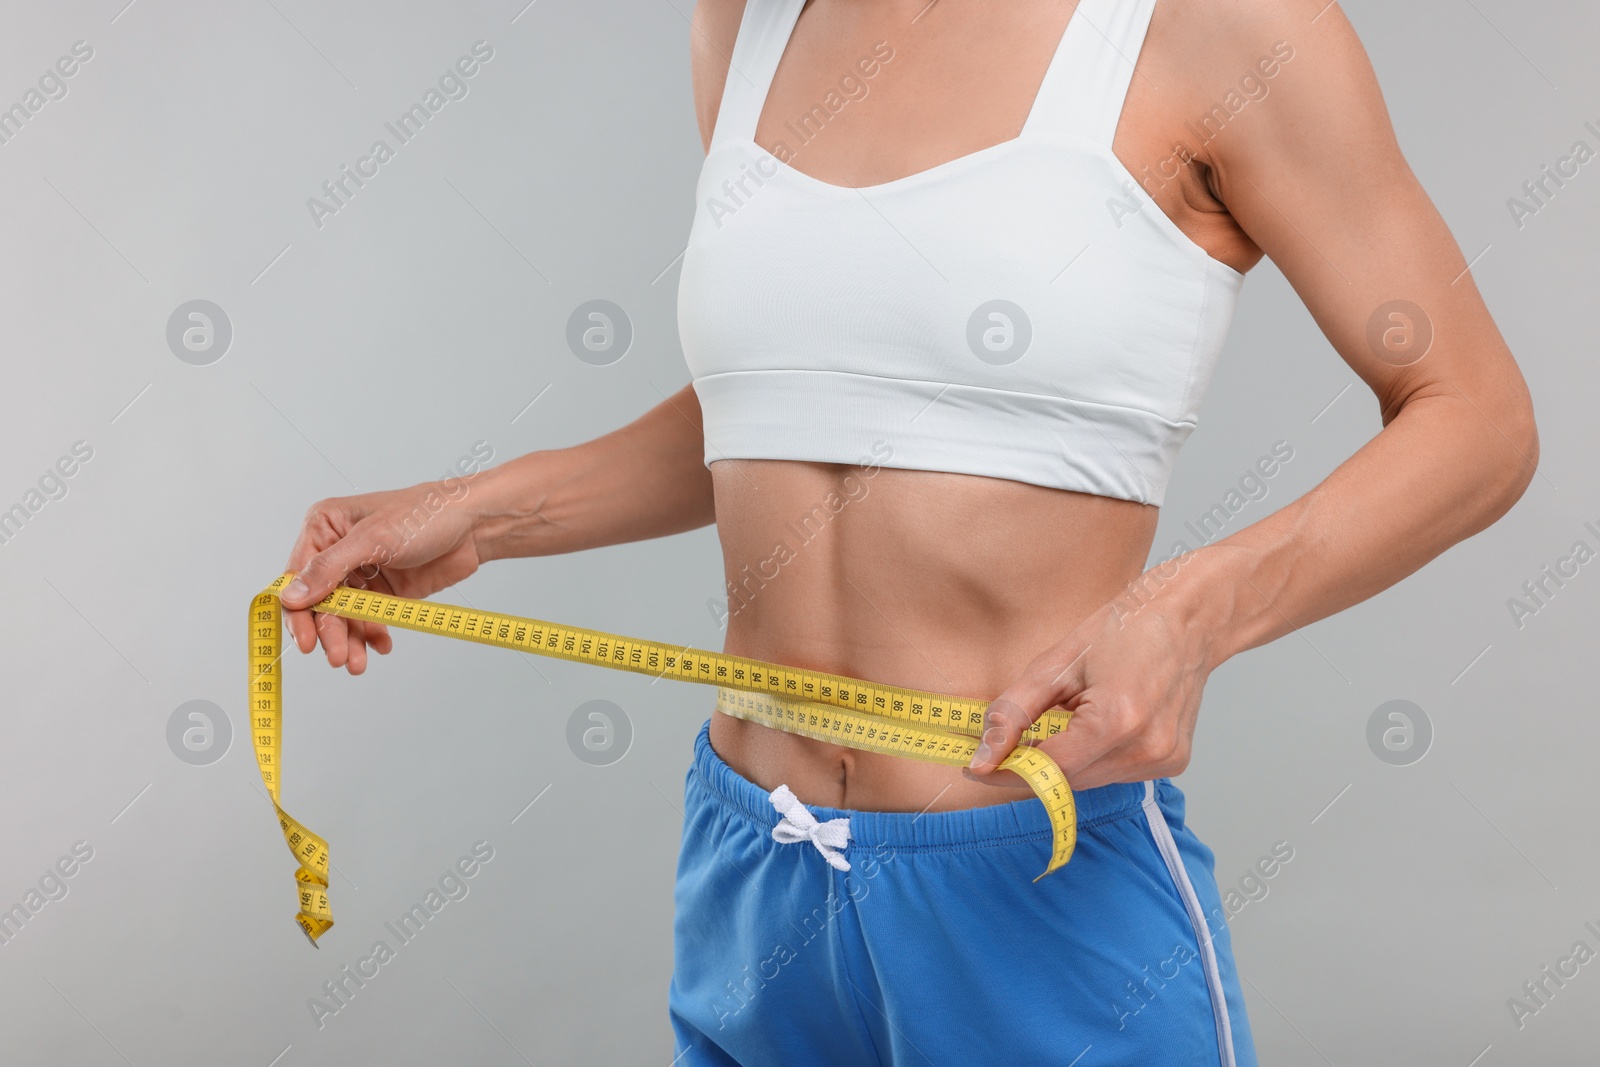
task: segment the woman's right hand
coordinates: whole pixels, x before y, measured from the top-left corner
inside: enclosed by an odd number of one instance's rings
[[[311,653],[320,641],[331,666],[344,667],[354,676],[366,668],[368,647],[385,655],[392,649],[392,637],[381,624],[311,612],[310,608],[341,584],[407,597],[424,597],[470,577],[480,564],[473,511],[464,505],[466,481],[455,481],[460,490],[452,496],[448,480],[397,490],[326,499],[314,504],[308,511],[285,569],[298,575],[280,594],[293,640],[303,653]]]

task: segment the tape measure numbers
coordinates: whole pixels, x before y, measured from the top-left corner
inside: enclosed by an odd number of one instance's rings
[[[341,587],[312,607],[313,611],[648,675],[718,686],[718,710],[793,733],[857,749],[952,765],[968,765],[980,738],[987,701],[912,690],[730,655],[624,637],[590,629]],[[287,814],[280,805],[283,625],[279,592],[295,575],[284,573],[250,602],[249,709],[258,765],[288,845],[299,865],[296,874],[300,908],[296,919],[313,943],[333,925],[327,897],[328,849],[325,841]],[[1052,855],[1040,879],[1068,862],[1076,843],[1076,814],[1071,788],[1056,763],[1032,744],[1067,727],[1071,712],[1049,711],[1023,733],[1023,741],[1000,765],[1023,778],[1046,807],[1052,828]]]

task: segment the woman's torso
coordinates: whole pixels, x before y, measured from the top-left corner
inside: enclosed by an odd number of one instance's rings
[[[982,697],[997,696],[1033,659],[1142,572],[1153,540],[1158,509],[1147,503],[992,477],[876,465],[868,453],[865,465],[776,459],[721,459],[711,463],[729,594],[726,648],[731,653],[939,692]],[[918,17],[922,3],[809,4],[789,38],[753,137],[764,150],[794,139],[792,119],[809,111],[877,41],[893,41],[894,59],[878,68],[868,94],[844,107],[787,162],[795,170],[832,185],[859,187],[891,182],[1008,141],[1020,130],[1072,11],[1045,1],[998,7],[944,0]],[[1010,801],[1020,794],[969,781],[952,768],[840,748],[717,714],[711,741],[730,766],[765,789],[786,782],[805,802],[866,810],[941,810]],[[1136,74],[1116,126],[1115,153],[1130,172],[1172,155],[1182,124],[1175,40],[1182,30],[1155,19],[1140,54],[1138,71],[1161,70],[1168,90]],[[1201,167],[1186,166],[1164,185],[1147,187],[1155,204],[1199,249],[1242,272],[1260,255],[1210,195]],[[733,53],[731,34],[715,51]]]
[[[730,653],[937,692],[993,697],[1014,680],[1033,658],[1140,574],[1153,535],[1157,509],[1135,503],[968,475],[782,461],[728,460],[712,464],[718,523],[730,588],[726,648]],[[1018,799],[1019,793],[969,781],[950,767],[842,748],[717,714],[712,722],[712,744],[730,766],[767,790],[786,783],[806,803],[861,810],[942,810]]]

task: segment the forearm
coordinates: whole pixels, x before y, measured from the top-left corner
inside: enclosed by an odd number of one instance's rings
[[[686,387],[633,422],[609,434],[574,447],[530,453],[485,472],[475,492],[475,538],[481,563],[500,558],[554,554],[663,536],[707,525],[715,519],[711,476],[704,464],[700,409],[692,387]]]
[[[1471,402],[1459,393],[1443,392],[1410,400],[1388,426],[1309,493],[1270,516],[1180,560],[1172,579],[1161,583],[1188,622],[1207,634],[1206,665],[1210,670],[1233,655],[1261,645],[1360,602],[1402,580],[1453,545],[1490,525],[1514,505],[1532,477],[1538,449],[1530,408],[1508,404],[1485,409],[1482,397]]]

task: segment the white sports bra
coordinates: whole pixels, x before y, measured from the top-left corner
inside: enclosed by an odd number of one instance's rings
[[[805,0],[747,0],[712,141],[697,186],[698,203],[680,278],[678,312],[681,343],[703,414],[705,460],[747,458],[856,463],[987,476],[1159,505],[1179,449],[1197,423],[1197,411],[1229,326],[1243,275],[1210,256],[1171,222],[1112,152],[1111,145],[1156,0],[1080,0],[1052,59],[1020,136],[894,181],[859,187],[835,186],[793,170],[752,139],[770,84]],[[814,130],[841,95],[831,94],[802,121]]]

